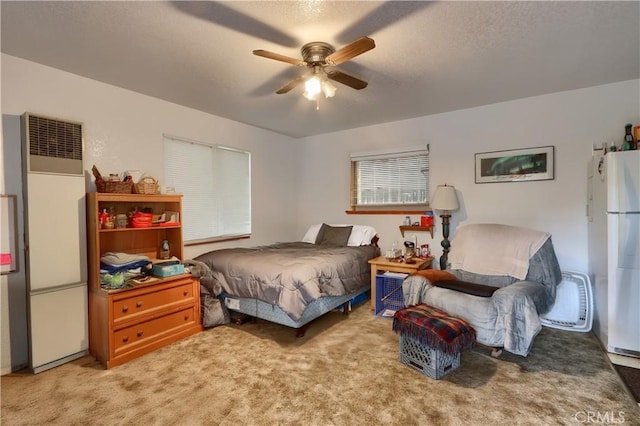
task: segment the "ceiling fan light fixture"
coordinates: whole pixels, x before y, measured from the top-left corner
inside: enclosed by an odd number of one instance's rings
[[[319,95],[321,92],[328,98],[335,96],[336,88],[328,79],[323,67],[315,66],[313,75],[305,81],[305,91],[303,95],[307,100],[317,100]]]
[[[329,98],[335,96],[336,88],[329,80],[325,78],[322,83],[322,89],[324,94],[326,98]]]
[[[318,95],[322,89],[322,83],[320,78],[316,74],[314,76],[306,80],[305,85],[305,91],[303,96],[309,100],[315,100]]]
[[[366,82],[337,70],[333,70],[327,73],[326,67],[339,65],[374,48],[375,44],[374,40],[368,37],[362,37],[338,50],[334,49],[330,44],[318,41],[305,44],[301,49],[302,60],[263,50],[254,50],[253,54],[259,56],[299,66],[305,66],[311,70],[311,76],[300,76],[290,81],[275,92],[280,95],[288,92],[304,82],[305,90],[303,95],[306,99],[319,102],[319,95],[321,91],[326,98],[335,97],[336,87],[329,79],[345,85],[357,90],[363,89],[368,86]]]

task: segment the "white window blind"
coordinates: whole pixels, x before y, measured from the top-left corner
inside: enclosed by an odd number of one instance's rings
[[[419,205],[423,206],[428,204],[429,196],[429,153],[428,146],[404,148],[396,150],[357,153],[351,154],[352,170],[352,186],[351,190],[352,198],[352,207],[376,206]]]
[[[174,187],[176,192],[183,194],[183,236],[186,243],[218,239],[224,237],[251,234],[251,168],[250,153],[226,147],[211,145],[190,141],[172,136],[164,135],[165,185]]]

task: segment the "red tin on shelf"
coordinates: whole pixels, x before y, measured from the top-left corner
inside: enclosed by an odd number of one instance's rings
[[[428,227],[433,226],[433,214],[432,212],[428,212],[421,216],[420,226],[424,227]]]
[[[142,228],[151,227],[152,223],[153,215],[150,213],[145,213],[137,212],[130,215],[129,221],[130,227],[135,228]]]

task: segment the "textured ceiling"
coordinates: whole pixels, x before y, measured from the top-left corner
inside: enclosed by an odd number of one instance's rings
[[[640,78],[640,2],[361,2],[293,1],[181,2],[51,2],[1,1],[1,42],[2,52],[220,116],[295,137],[300,137],[467,108],[530,96]],[[364,35],[375,39],[376,48],[336,68],[370,83],[360,92],[339,84],[335,98],[320,100],[320,109],[302,97],[302,86],[280,96],[273,93],[290,80],[304,73],[306,69],[252,55],[252,49],[263,49],[299,59],[301,45],[311,41],[325,41],[339,48]]]

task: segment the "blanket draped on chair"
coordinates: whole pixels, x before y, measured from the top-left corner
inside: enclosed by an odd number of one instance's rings
[[[495,224],[470,224],[459,229],[452,242],[453,249],[449,255],[450,269],[454,270],[458,269],[479,274],[492,275],[507,275],[522,280],[526,278],[529,267],[529,260],[551,236],[549,233],[515,226]]]

